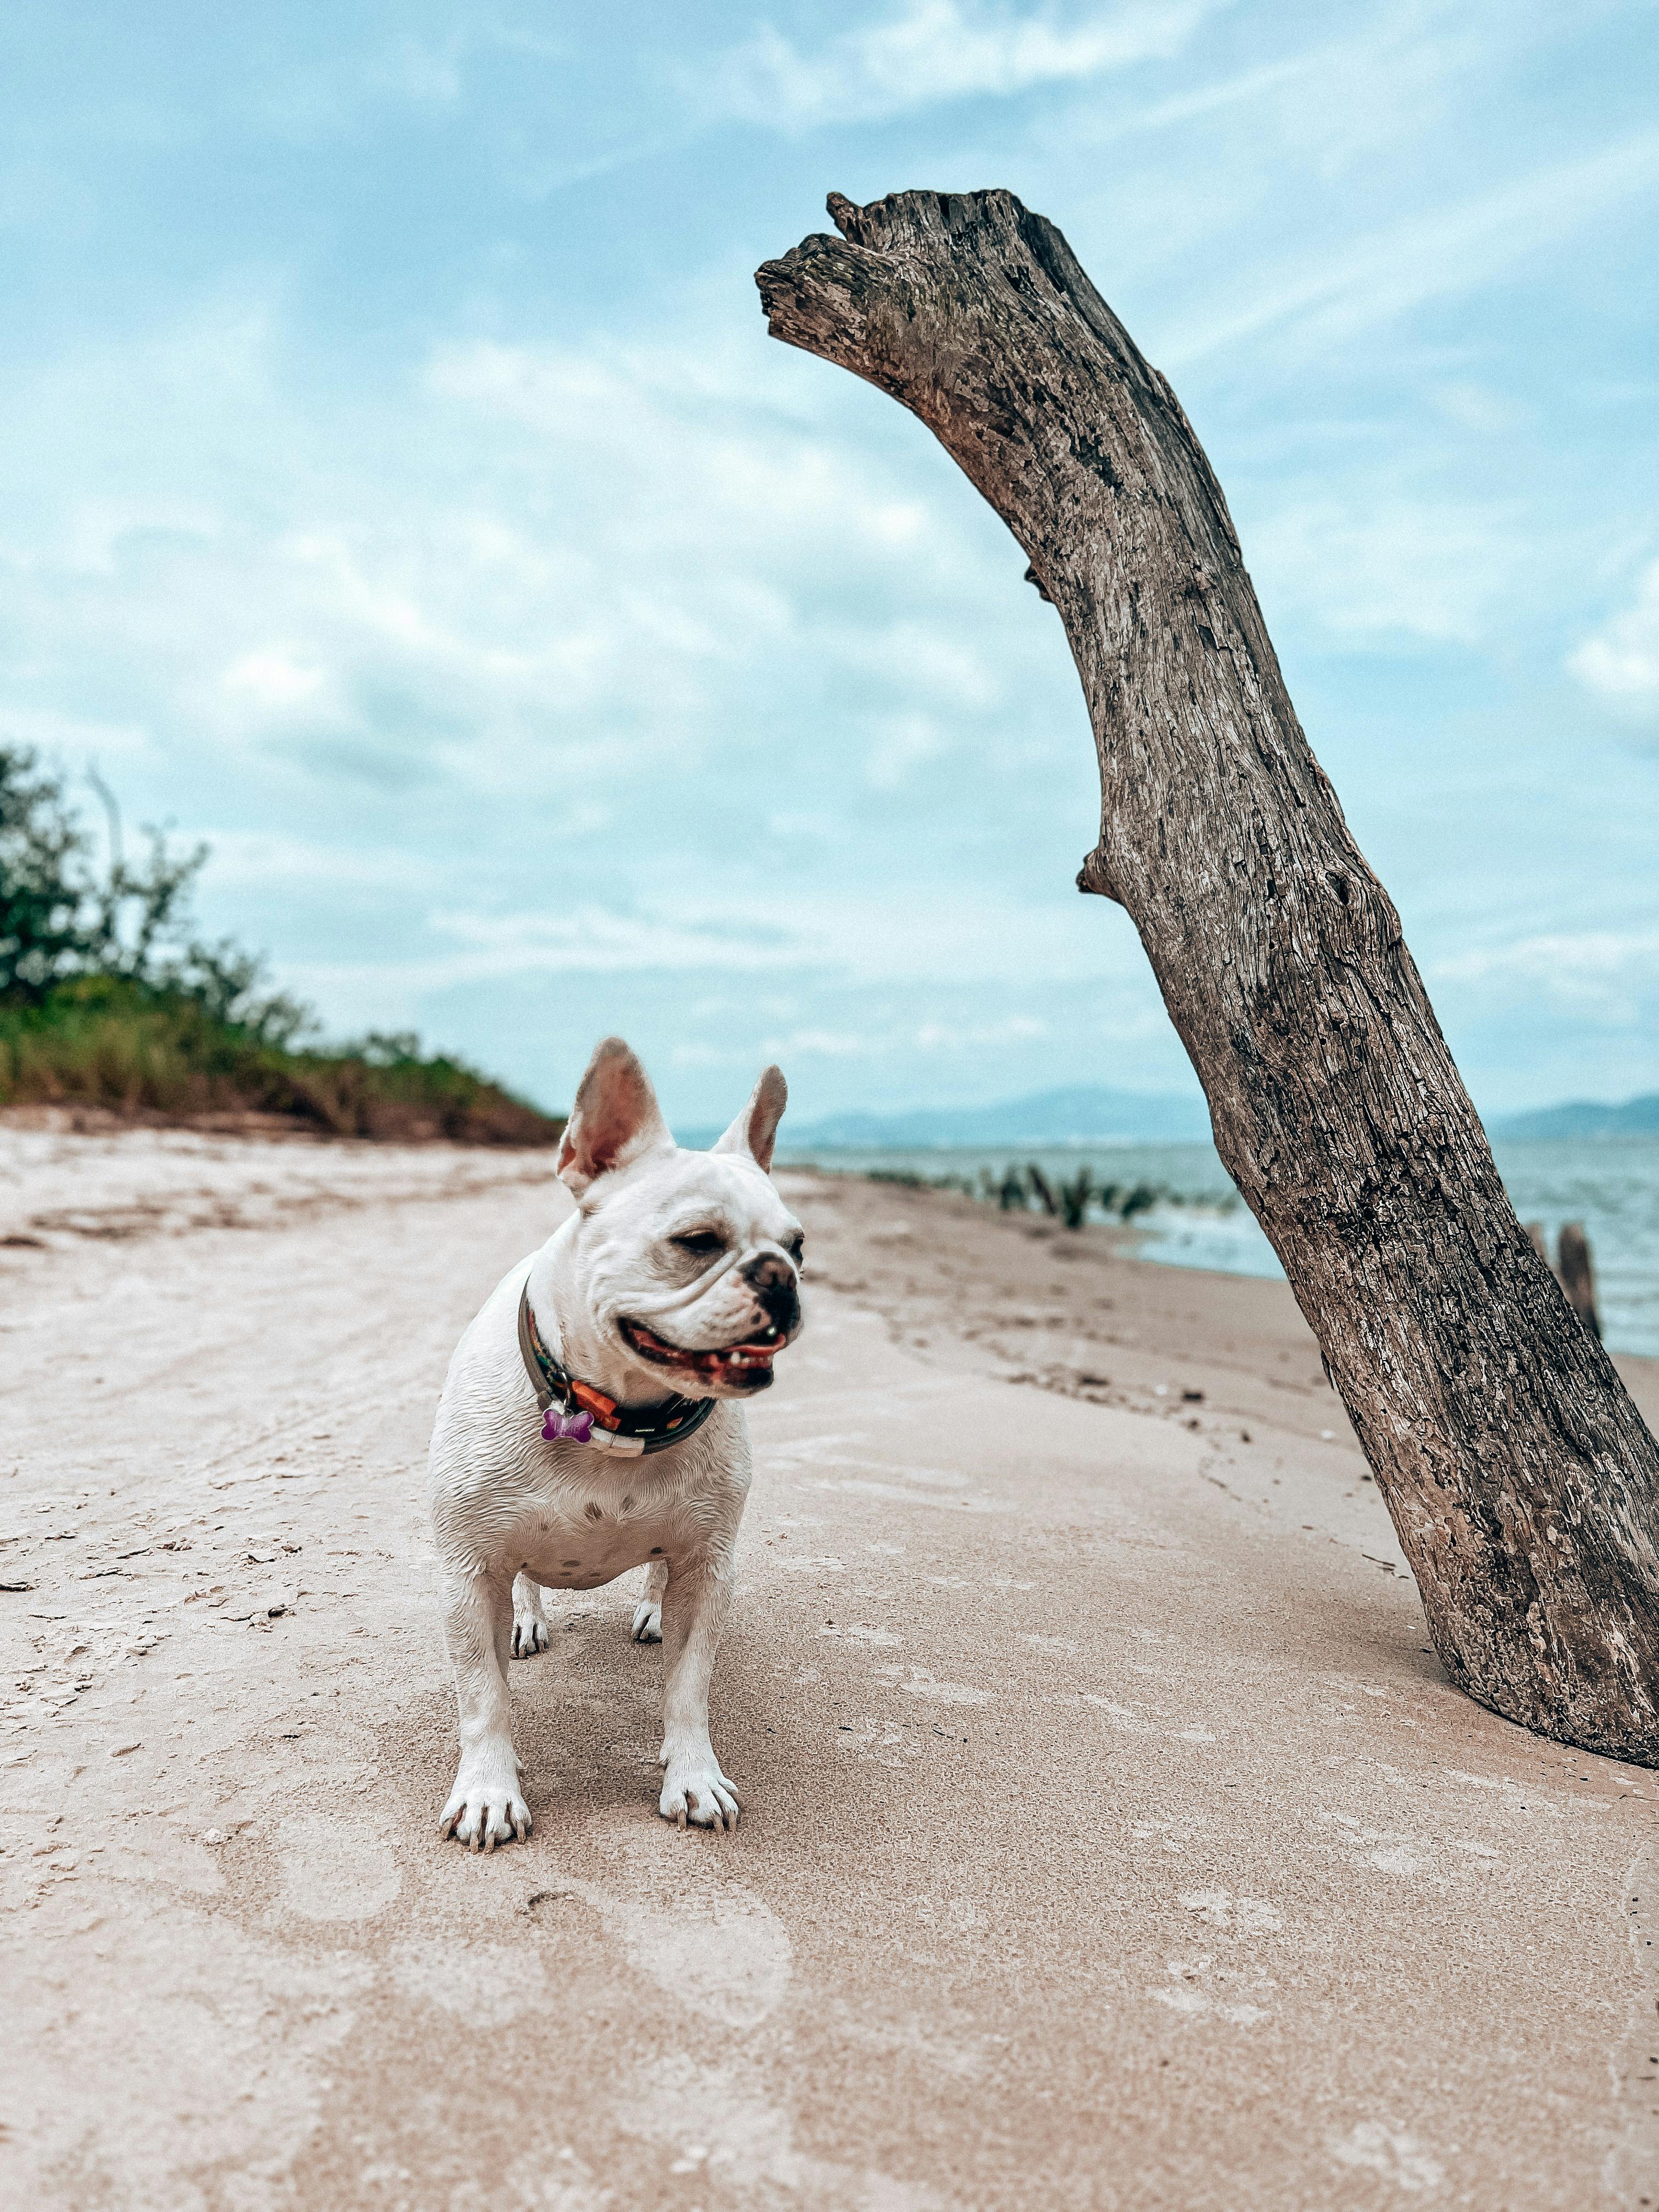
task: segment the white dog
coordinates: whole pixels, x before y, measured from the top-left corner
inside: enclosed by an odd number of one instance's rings
[[[724,1830],[737,1824],[739,1802],[709,1743],[708,1706],[712,1668],[731,1601],[735,1542],[750,1480],[750,1449],[740,1401],[770,1384],[774,1356],[799,1332],[802,1230],[771,1185],[769,1170],[787,1090],[778,1069],[768,1067],[744,1109],[710,1153],[676,1146],[641,1063],[619,1038],[600,1043],[580,1085],[556,1167],[578,1208],[540,1250],[507,1275],[465,1334],[451,1362],[430,1447],[431,1516],[444,1572],[447,1641],[459,1702],[460,1767],[439,1828],[476,1850],[526,1835],[532,1825],[511,1732],[507,1663],[549,1642],[541,1589],[589,1589],[646,1565],[646,1594],[632,1617],[635,1640],[663,1643],[666,1674],[659,1808],[663,1817]]]

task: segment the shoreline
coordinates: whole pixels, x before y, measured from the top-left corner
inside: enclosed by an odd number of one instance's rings
[[[997,1185],[1009,1169],[1023,1175],[1034,1159],[1056,1189],[1082,1168],[1115,1189],[1111,1207],[1091,1210],[1089,1224],[1111,1226],[1130,1200],[1141,1256],[1162,1265],[1284,1279],[1277,1255],[1207,1140],[1172,1144],[934,1149],[848,1148],[840,1155],[781,1159],[779,1167],[939,1189],[972,1184],[983,1202],[983,1181]],[[1582,1226],[1590,1242],[1604,1338],[1621,1354],[1659,1358],[1659,1138],[1621,1137],[1614,1140],[1545,1139],[1497,1142],[1494,1157],[1519,1219],[1539,1227],[1552,1249],[1569,1221]]]
[[[1183,1403],[1201,1430],[1236,1417],[1289,1426],[1298,1435],[1358,1447],[1339,1401],[1325,1378],[1317,1346],[1285,1279],[1169,1265],[1135,1255],[1136,1231],[1095,1224],[1073,1232],[1037,1215],[1006,1214],[958,1194],[872,1182],[840,1171],[780,1167],[779,1186],[800,1200],[808,1230],[808,1290],[822,1267],[830,1285],[879,1310],[895,1339],[927,1355],[945,1339],[969,1346],[1003,1378],[1164,1418]],[[1659,1424],[1659,1358],[1609,1353],[1649,1425]],[[863,1264],[863,1250],[880,1252],[884,1266]],[[1182,1398],[1192,1388],[1205,1392],[1201,1402]],[[988,1265],[993,1285],[974,1280]]]

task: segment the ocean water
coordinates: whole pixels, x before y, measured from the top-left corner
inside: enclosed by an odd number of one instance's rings
[[[1035,1161],[1054,1184],[1070,1178],[1086,1164],[1096,1183],[1118,1187],[1109,1212],[1115,1216],[1127,1193],[1139,1188],[1152,1202],[1133,1217],[1140,1256],[1160,1263],[1251,1275],[1281,1276],[1277,1257],[1209,1144],[1102,1144],[1029,1148],[780,1149],[780,1161],[846,1173],[914,1175],[929,1182],[951,1178],[978,1191],[986,1174],[1000,1181],[1006,1167]],[[1498,1164],[1521,1220],[1543,1223],[1552,1252],[1562,1222],[1583,1222],[1591,1244],[1604,1339],[1616,1351],[1659,1358],[1659,1137],[1496,1143]],[[1090,1218],[1109,1218],[1097,1205]]]

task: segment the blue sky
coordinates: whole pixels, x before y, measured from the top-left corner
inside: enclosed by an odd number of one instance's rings
[[[687,1122],[730,1113],[763,1057],[784,1062],[799,1112],[989,1098],[1080,1081],[1156,1089],[1191,1081],[1127,918],[1071,888],[1098,811],[1091,739],[1068,654],[1012,541],[917,423],[855,380],[766,339],[750,273],[823,222],[823,193],[1006,185],[1058,222],[1147,355],[1171,376],[1222,479],[1301,717],[1403,920],[1465,1073],[1488,1110],[1659,1086],[1659,157],[1653,5],[1141,1],[1042,6],[922,0],[817,8],[196,5],[23,7],[9,12],[0,195],[9,341],[0,370],[0,726],[117,784],[130,811],[212,841],[203,918],[258,945],[337,1031],[410,1025],[560,1103],[599,1032],[627,1033]]]

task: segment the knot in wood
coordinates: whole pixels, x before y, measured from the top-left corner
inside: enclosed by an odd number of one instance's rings
[[[1097,847],[1086,856],[1077,875],[1076,884],[1079,892],[1105,896],[1121,904],[1122,898],[1108,875],[1103,854]]]

